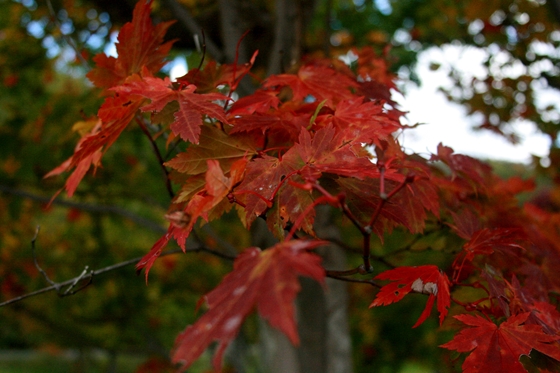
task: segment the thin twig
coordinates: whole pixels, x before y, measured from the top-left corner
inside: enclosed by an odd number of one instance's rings
[[[363,268],[361,268],[361,266],[348,270],[343,271],[331,270],[326,270],[327,275],[342,276],[351,276],[357,274],[363,274]]]
[[[201,29],[202,41],[202,45],[200,45],[199,35],[198,34],[194,34],[195,43],[196,43],[197,50],[201,55],[201,59],[198,66],[196,70],[196,75],[194,76],[198,76],[203,66],[205,58],[206,58],[206,47],[207,49],[206,41],[205,32],[204,34],[204,29]]]
[[[164,173],[166,187],[169,194],[171,198],[174,198],[174,194],[169,176],[169,172],[165,166],[165,162],[160,152],[158,147],[146,126],[141,117],[136,116],[136,121],[145,135],[147,136],[149,140],[160,165],[160,166]]]
[[[52,285],[11,299],[4,302],[0,303],[0,307],[6,306],[40,294],[52,291],[57,291],[66,286],[70,286],[66,293],[59,293],[60,296],[66,296],[75,294],[86,287],[93,282],[93,278],[101,274],[109,272],[131,265],[138,263],[143,257],[137,257],[132,259],[117,263],[97,270],[87,271],[87,267],[80,275],[68,280],[62,282],[56,283]],[[227,260],[234,260],[235,257],[209,248],[204,246],[200,246],[188,249],[185,252],[205,252]],[[176,249],[167,251],[161,253],[160,257],[177,254],[183,252],[181,249]],[[73,291],[69,291],[75,287],[78,283],[84,279],[88,280],[87,284]]]
[[[333,275],[331,275],[327,273],[326,275],[327,277],[347,282],[360,283],[364,284],[368,284],[378,288],[381,288],[381,286],[371,280],[364,280],[349,278],[341,276]]]
[[[36,241],[40,230],[40,226],[36,226],[36,232],[31,242],[32,250],[32,254],[35,266],[37,269],[43,276],[48,283],[56,289],[59,296],[63,296],[72,295],[86,287],[91,283],[92,279],[91,271],[89,274],[89,282],[85,284],[76,290],[72,290],[88,273],[88,267],[87,265],[81,274],[77,277],[75,279],[66,290],[65,292],[61,292],[62,285],[56,283],[49,278],[46,272],[42,269],[38,263],[35,247]]]
[[[36,246],[35,246],[38,235],[40,230],[39,224],[36,228],[35,234],[31,242],[32,253],[34,264],[37,269],[43,276],[47,282],[56,287],[57,285],[55,282],[50,279],[46,272],[42,269],[38,263],[36,252]],[[57,292],[59,289],[58,287]]]
[[[380,196],[381,200],[373,214],[369,223],[365,228],[365,234],[362,230],[363,238],[363,255],[364,267],[368,272],[372,272],[373,269],[370,263],[370,238],[375,223],[379,217],[383,208],[387,202],[397,194],[403,188],[410,183],[414,181],[414,174],[407,175],[404,180],[387,195],[384,190],[384,162],[380,168],[381,175],[380,184]]]
[[[236,259],[236,256],[231,255],[215,250],[205,247],[199,247],[199,248],[188,250],[185,251],[190,252],[205,252],[211,254],[220,258],[225,259],[232,261]]]
[[[72,38],[62,32],[60,23],[58,19],[55,11],[50,0],[47,0],[46,3],[50,14],[53,21],[61,33],[62,37],[66,42],[74,51],[77,57],[85,68],[88,72],[91,68],[87,60],[85,59]]]
[[[59,296],[64,296],[73,295],[91,284],[93,280],[93,276],[91,271],[88,271],[89,267],[87,264],[81,274],[77,277],[75,279],[65,292],[61,294],[59,292]],[[73,290],[78,283],[84,279],[86,275],[90,275],[88,277],[88,282],[87,282],[76,290]]]
[[[54,285],[47,287],[41,289],[33,292],[22,295],[4,302],[0,303],[0,307],[15,303],[25,299],[31,297],[47,292],[53,291],[54,290],[58,291],[62,287],[66,286],[70,286],[79,278],[84,276],[80,275],[69,280],[57,283]],[[91,279],[95,276],[100,274],[118,269],[132,264],[136,264],[143,257],[138,257],[106,267],[91,272]],[[181,249],[165,252],[160,255],[160,257],[163,256],[181,252]]]

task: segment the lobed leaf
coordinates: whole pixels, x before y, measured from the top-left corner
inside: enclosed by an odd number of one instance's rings
[[[221,165],[227,172],[232,163],[246,155],[250,156],[256,153],[255,148],[250,139],[243,135],[229,136],[222,131],[212,126],[203,126],[201,129],[200,140],[199,144],[190,146],[185,152],[181,152],[174,158],[164,164],[174,169],[181,173],[192,175],[197,175],[203,173],[207,170],[207,161],[212,159],[219,160]]]
[[[425,265],[416,267],[401,267],[383,272],[375,277],[375,279],[382,280],[391,280],[392,282],[382,287],[376,296],[376,299],[371,303],[370,308],[375,306],[388,305],[401,300],[412,291],[429,295],[426,307],[413,327],[414,328],[418,326],[424,322],[430,314],[435,299],[437,298],[437,308],[440,314],[439,321],[441,326],[450,306],[450,293],[449,288],[450,282],[447,276],[439,270],[438,266],[430,265]]]
[[[86,76],[99,88],[110,88],[123,83],[128,76],[140,72],[143,67],[153,73],[158,71],[166,64],[165,59],[175,40],[163,42],[165,34],[174,21],[164,22],[154,26],[150,17],[152,1],[139,1],[134,8],[132,21],[125,24],[120,30],[116,46],[118,57],[110,57],[101,52],[93,58],[96,65]]]
[[[244,319],[256,307],[260,316],[268,320],[271,325],[284,333],[294,345],[299,343],[295,321],[293,302],[300,288],[297,276],[308,276],[323,284],[324,279],[324,271],[320,264],[320,257],[307,251],[324,244],[324,241],[291,240],[282,242],[265,251],[255,248],[246,249],[235,261],[233,271],[224,277],[221,283],[211,292],[204,297],[209,309],[195,324],[187,327],[176,339],[172,358],[174,363],[180,363],[184,370],[196,360],[213,341],[218,341],[218,346],[212,361],[216,370],[220,370],[224,351],[236,335]]]
[[[174,134],[179,136],[184,140],[198,145],[200,135],[203,115],[217,119],[225,124],[227,121],[223,109],[213,101],[220,100],[228,100],[226,96],[216,93],[211,93],[205,94],[195,93],[196,86],[190,85],[183,88],[174,89],[169,78],[160,79],[149,76],[145,76],[140,80],[132,81],[111,89],[114,91],[131,95],[137,95],[145,97],[151,100],[151,104],[145,105],[140,109],[143,111],[149,111],[158,112],[162,111],[167,104],[172,101],[177,101],[179,104],[179,110],[175,112],[174,116],[175,120],[170,127]],[[145,70],[144,75],[150,74]]]
[[[324,66],[305,65],[300,68],[297,75],[287,74],[283,74],[269,77],[263,85],[266,88],[280,87],[289,86],[293,94],[292,101],[302,101],[311,96],[316,101],[320,102],[326,99],[328,105],[345,99],[349,99],[354,97],[350,89],[358,87],[358,84],[348,76],[328,67]]]
[[[540,325],[530,325],[526,322],[530,312],[512,316],[498,326],[492,322],[480,317],[464,314],[453,317],[469,326],[458,333],[453,340],[440,346],[444,348],[461,352],[471,352],[462,365],[463,372],[468,373],[504,372],[523,373],[527,371],[519,361],[521,355],[528,355],[533,349],[560,361],[560,346],[557,342],[560,336],[545,334]]]

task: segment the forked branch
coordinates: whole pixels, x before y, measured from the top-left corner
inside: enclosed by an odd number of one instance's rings
[[[34,262],[36,267],[50,285],[50,286],[16,297],[0,303],[0,307],[5,306],[22,301],[22,300],[48,292],[55,291],[61,297],[73,295],[89,286],[93,281],[93,277],[138,263],[143,257],[137,257],[95,270],[89,270],[88,266],[77,276],[71,279],[61,282],[53,282],[39,264],[35,252],[35,245],[39,231],[39,227],[37,227],[36,232],[31,242]],[[205,252],[227,260],[234,260],[235,257],[207,247],[201,243],[197,246],[186,249],[186,252]],[[161,253],[160,257],[182,253],[182,249],[173,249]],[[76,288],[77,284],[81,284],[80,286]],[[60,290],[67,287],[64,291]]]

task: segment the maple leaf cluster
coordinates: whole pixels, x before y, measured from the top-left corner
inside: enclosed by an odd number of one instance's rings
[[[148,133],[146,123],[150,121],[175,149],[182,149],[163,164],[178,185],[168,213],[169,229],[136,266],[147,275],[168,242],[174,239],[184,251],[187,239],[200,220],[211,221],[234,209],[247,229],[257,219],[263,219],[280,242],[268,249],[248,248],[236,258],[233,269],[214,290],[202,298],[209,310],[177,337],[172,360],[186,368],[214,341],[219,342],[213,365],[219,370],[224,350],[237,333],[244,319],[254,310],[298,344],[293,302],[300,288],[297,276],[307,276],[321,283],[330,273],[322,269],[320,257],[312,250],[327,243],[317,238],[313,228],[316,205],[327,204],[339,209],[363,237],[363,264],[349,274],[369,275],[375,270],[370,263],[370,235],[383,236],[398,228],[420,236],[430,221],[465,242],[450,255],[448,269],[432,265],[397,267],[377,274],[372,281],[390,281],[381,287],[370,307],[389,305],[412,293],[427,295],[426,306],[414,327],[427,320],[435,303],[441,325],[451,310],[472,312],[453,316],[467,326],[442,347],[470,353],[463,365],[464,372],[525,371],[518,359],[533,349],[560,361],[560,315],[548,297],[560,289],[560,281],[556,275],[560,264],[558,219],[552,221],[548,213],[533,205],[518,206],[515,195],[532,187],[519,180],[503,181],[494,176],[488,165],[441,145],[429,160],[403,152],[395,136],[404,129],[400,122],[401,113],[389,99],[394,79],[370,48],[350,51],[355,58],[352,68],[338,59],[308,59],[293,72],[267,77],[252,94],[235,100],[233,94],[241,79],[248,74],[257,54],[246,65],[207,63],[173,82],[157,75],[173,42],[164,42],[164,34],[171,23],[151,24],[149,2],[138,2],[131,22],[121,28],[116,58],[99,55],[94,58],[96,66],[87,76],[107,96],[92,127],[79,141],[73,156],[47,176],[72,171],[65,188],[70,196],[91,167],[98,168],[103,155],[127,127],[136,124]],[[476,288],[482,294],[478,300],[462,301],[451,296],[458,287]]]

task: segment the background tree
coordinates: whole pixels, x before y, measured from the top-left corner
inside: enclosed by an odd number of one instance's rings
[[[211,31],[206,34],[206,42],[208,54],[212,55],[219,60],[224,62],[229,61],[233,61],[235,57],[235,51],[238,50],[241,62],[249,60],[249,56],[252,51],[248,49],[247,45],[256,46],[259,41],[266,40],[274,40],[274,43],[268,43],[262,46],[260,54],[268,57],[255,60],[257,61],[255,68],[257,75],[260,68],[271,73],[290,69],[294,61],[298,61],[303,52],[309,52],[315,50],[321,50],[324,52],[335,52],[332,50],[325,50],[326,40],[336,43],[343,42],[348,39],[345,35],[352,35],[352,33],[345,33],[343,29],[340,28],[340,23],[344,21],[345,6],[351,10],[356,6],[358,7],[358,12],[353,14],[363,14],[367,13],[371,16],[378,15],[380,19],[392,15],[397,16],[399,13],[395,3],[392,12],[388,12],[386,7],[382,12],[377,8],[369,4],[359,5],[342,3],[333,5],[334,4],[314,4],[308,3],[286,4],[282,2],[278,2],[273,8],[270,4],[245,3],[229,2],[219,3],[220,7],[216,7],[217,4],[207,3],[209,11],[205,14],[202,10],[207,8],[198,8],[202,9],[199,14],[194,14],[194,17],[191,17],[193,12],[191,8],[191,13],[184,13],[185,8],[181,8],[183,13],[175,8],[178,4],[173,2],[170,2],[167,7],[161,6],[158,12],[155,12],[163,19],[167,19],[172,17],[167,13],[171,9],[177,16],[181,18],[182,22],[187,25],[192,24],[193,20],[196,21],[200,25],[205,23],[204,19],[214,20],[214,24],[216,18],[214,13],[216,9],[220,10],[222,15],[221,20],[222,29],[220,34],[217,34],[213,34],[212,31],[216,28],[204,28]],[[152,162],[147,164],[144,162],[149,162],[149,160],[133,156],[133,158],[129,159],[132,171],[128,172],[116,172],[111,174],[104,170],[102,172],[101,178],[91,179],[94,184],[91,189],[82,187],[82,193],[87,192],[82,197],[86,202],[88,199],[96,202],[95,208],[85,204],[72,205],[74,206],[73,214],[67,214],[67,219],[74,220],[73,216],[78,215],[75,209],[87,210],[89,208],[94,211],[95,209],[92,220],[97,223],[91,225],[98,227],[91,234],[95,239],[93,240],[92,247],[102,248],[109,250],[111,245],[107,240],[106,236],[108,231],[114,230],[116,227],[112,220],[108,220],[105,216],[99,216],[99,214],[108,212],[115,213],[126,214],[130,220],[131,214],[122,210],[107,207],[103,208],[105,206],[113,206],[118,203],[119,206],[126,206],[133,210],[135,209],[140,213],[152,217],[152,219],[157,220],[159,216],[164,215],[161,212],[161,208],[166,205],[165,197],[154,204],[153,197],[157,195],[161,196],[161,184],[158,190],[148,190],[149,187],[157,188],[157,186],[152,183],[146,181],[144,182],[140,179],[144,176],[148,175],[148,169],[150,175],[157,174],[159,165],[157,164],[157,160],[152,160]],[[28,40],[30,44],[37,45],[36,40],[28,35],[27,32],[32,32],[35,36],[42,38],[44,45],[51,47],[50,52],[53,53],[53,48],[55,48],[55,40],[50,33],[49,26],[53,27],[52,31],[55,35],[59,32],[62,34],[61,41],[66,42],[72,41],[81,52],[84,45],[87,46],[87,49],[94,49],[96,44],[98,49],[102,47],[103,43],[109,32],[109,27],[106,27],[109,20],[117,22],[118,16],[116,12],[114,14],[111,10],[111,16],[107,17],[107,14],[99,12],[94,13],[86,12],[85,9],[88,9],[89,5],[85,4],[84,8],[73,8],[68,4],[64,4],[64,8],[59,4],[54,4],[53,9],[63,9],[67,12],[61,11],[56,12],[58,18],[57,22],[48,23],[48,15],[52,15],[52,11],[47,8],[43,9],[33,4],[27,4],[27,8],[17,3],[6,3],[11,7],[10,12],[4,13],[8,16],[13,17],[14,21],[5,23],[14,27],[10,28],[6,28],[6,32],[10,31],[16,35],[19,33],[21,39]],[[14,134],[17,134],[16,138],[22,137],[22,143],[29,144],[25,136],[29,136],[32,131],[27,130],[31,126],[35,131],[38,127],[40,130],[43,126],[37,126],[38,123],[34,122],[38,117],[42,121],[49,117],[45,115],[45,112],[38,114],[37,110],[45,110],[44,107],[47,106],[39,101],[28,99],[24,99],[25,95],[33,91],[29,90],[29,88],[35,85],[39,86],[38,88],[41,95],[43,94],[41,90],[45,89],[45,84],[36,84],[41,82],[37,80],[37,76],[43,76],[37,73],[50,68],[52,69],[52,65],[42,58],[31,59],[32,63],[36,63],[39,67],[34,70],[25,70],[30,71],[29,76],[29,84],[20,84],[19,68],[23,64],[16,62],[9,62],[13,64],[11,68],[9,68],[9,63],[6,64],[5,75],[3,75],[6,89],[10,90],[8,95],[4,96],[8,98],[13,98],[17,97],[15,88],[20,88],[22,100],[14,100],[15,102],[11,104],[10,111],[5,111],[9,113],[12,112],[17,113],[11,117],[12,121],[5,121],[9,124],[4,127],[14,129],[7,131],[9,140],[6,140],[6,143],[13,143]],[[4,189],[7,193],[24,195],[26,197],[32,197],[38,200],[42,199],[35,194],[32,194],[28,189],[32,188],[37,193],[44,193],[45,185],[43,184],[40,188],[34,189],[39,177],[43,175],[48,170],[53,168],[56,164],[60,163],[62,159],[54,160],[51,166],[41,169],[37,169],[36,163],[29,157],[31,165],[27,167],[22,167],[16,163],[13,162],[22,159],[28,159],[23,156],[16,156],[21,149],[26,149],[22,147],[14,147],[14,149],[9,149],[6,153],[6,167],[8,174],[11,170],[12,174],[7,179],[8,186]],[[56,86],[62,80],[58,78],[52,80],[53,84],[52,90],[61,97],[61,102],[65,104],[59,110],[67,114],[68,102],[76,102],[77,109],[73,110],[74,114],[79,113],[82,108],[84,111],[84,119],[80,125],[75,126],[76,130],[85,133],[90,130],[94,123],[88,120],[92,114],[94,114],[98,105],[99,107],[99,100],[95,100],[95,96],[89,95],[85,97],[81,97],[75,94],[66,86],[61,88]],[[414,54],[419,48],[419,46],[414,47],[415,44],[409,43],[405,43],[406,30],[410,30],[410,28],[406,29],[400,27],[394,29],[394,37],[384,39],[380,33],[375,34],[375,28],[374,33],[369,35],[370,38],[378,37],[377,41],[380,50],[382,50],[387,40],[393,39],[395,46],[392,53],[397,56],[401,54],[401,61],[406,61],[405,58]],[[387,238],[383,246],[379,245],[379,250],[385,251],[385,254],[380,254],[383,258],[387,252],[391,255],[395,255],[392,253],[401,250],[409,251],[414,245],[402,245],[402,242],[407,242],[406,237],[398,236],[398,238],[393,238],[395,241],[395,247],[391,246],[390,239]],[[131,145],[126,145],[127,143],[120,145],[120,141],[114,144],[116,146],[122,146],[124,153],[120,153],[115,157],[122,158],[122,154],[126,154],[127,148],[129,147],[130,154],[138,154],[137,152],[145,153],[149,150],[150,144],[139,139],[135,141],[131,141]],[[370,88],[381,98],[389,99],[388,93],[391,82],[390,78],[384,81],[375,80],[380,84],[376,86],[372,84]],[[107,190],[103,196],[94,196],[97,192],[88,195],[88,190],[93,191],[106,184],[104,177],[112,180],[111,184],[116,183],[120,190]],[[28,281],[27,278],[30,273],[24,273],[20,275],[23,279],[19,281],[13,280],[7,281],[3,281],[9,290],[17,292],[17,284]],[[246,41],[237,49],[233,47],[235,46],[246,28],[250,28],[254,30],[262,30],[256,35],[248,34]],[[47,241],[44,236],[43,232],[39,237],[39,242],[43,245],[47,245],[55,242],[60,243],[60,238],[55,233],[52,237],[52,241]],[[325,24],[324,19],[329,19],[329,25],[332,23],[338,30],[332,36],[329,28],[324,28],[323,33],[320,32],[320,25]],[[433,240],[440,237],[436,237],[428,235],[428,238],[424,238],[429,244],[423,244],[415,247],[425,248],[437,246],[436,245]],[[273,9],[276,13],[275,23],[277,28],[273,31],[270,26],[266,32],[264,25],[270,25],[270,14],[273,14]],[[249,237],[243,237],[241,236],[236,239],[240,242],[235,242],[235,246],[240,247],[244,247],[248,246]],[[10,37],[3,39],[6,41],[7,47],[13,48],[19,46],[23,48],[24,44],[15,45],[13,41],[18,39]],[[33,236],[34,227],[30,226],[30,224],[23,221],[22,224],[27,231],[27,236]],[[146,191],[142,193],[141,191],[135,196],[131,195],[129,191],[138,189],[137,185],[142,185],[146,187]],[[223,42],[215,41],[220,39],[220,35],[231,36],[235,36],[235,43],[231,43],[231,40],[225,39]],[[238,17],[245,18],[244,22],[232,22],[230,17],[233,15],[237,15]],[[243,83],[246,84],[242,87],[242,91],[247,92],[251,92],[254,88],[249,85],[249,83]],[[81,268],[76,268],[76,265],[69,265],[64,267],[71,270],[74,272],[80,272]],[[79,64],[75,65],[73,72],[79,74],[82,68],[80,66],[83,61],[79,61]],[[99,259],[108,260],[109,256],[107,254],[97,253],[96,258]],[[44,141],[43,139],[48,139],[48,136],[43,136],[42,131],[39,135],[35,135],[38,141]],[[200,240],[204,243],[203,247],[207,250],[211,249],[213,245],[209,245],[207,240]],[[29,179],[29,170],[35,166],[35,173],[34,178]],[[393,23],[393,25],[406,25],[411,23],[404,18],[401,23]],[[44,96],[49,98],[44,101],[50,103],[50,105],[54,105],[55,100],[50,96]],[[22,105],[22,103],[27,103],[32,102],[38,107],[34,110],[26,104]],[[304,29],[301,25],[310,25],[309,34],[304,33]],[[467,26],[466,31],[471,35],[477,34],[471,26],[470,30]],[[132,215],[132,219],[143,224],[147,222]],[[85,103],[86,101],[94,99],[89,110],[89,112]],[[88,21],[87,31],[79,27],[80,23],[84,25]],[[350,30],[352,25],[355,26],[359,25],[359,22],[353,22],[346,27]],[[24,210],[18,209],[16,204],[16,207],[12,207],[12,211],[19,213]],[[140,245],[145,245],[146,240],[150,240],[148,238],[144,238],[139,241]],[[13,240],[12,244],[16,246],[21,245],[20,240]],[[57,142],[61,139],[60,135],[51,135]],[[419,4],[415,9],[419,9],[418,11],[427,9]],[[254,25],[256,21],[261,22],[262,29]],[[309,35],[323,35],[323,37],[314,39]],[[120,247],[125,245],[117,240],[114,244]],[[53,222],[53,226],[57,226],[57,219],[48,219]],[[385,33],[391,34],[391,28],[387,26]],[[312,14],[316,15],[314,23],[310,21]],[[89,57],[87,54],[81,53],[82,57],[87,60]],[[60,74],[60,72],[56,70],[50,70],[52,74]],[[31,264],[29,255],[26,255],[28,266]],[[43,223],[43,231],[51,232],[55,230],[53,229],[46,230]],[[75,122],[78,119],[75,118],[67,120],[71,123]],[[7,255],[11,255],[14,250],[6,250]],[[21,237],[24,235],[12,234],[11,237]],[[104,163],[109,164],[110,159],[104,158]],[[536,4],[532,9],[543,9]],[[69,84],[74,84],[74,80],[68,78]],[[32,16],[37,17],[36,20],[39,24],[34,23]],[[249,27],[240,28],[240,25],[245,25],[245,21]],[[442,160],[446,159],[443,153],[439,155]],[[52,319],[56,320],[57,313],[53,313]],[[117,238],[123,234],[114,233],[115,238]],[[352,238],[346,238],[344,242],[351,242]],[[163,298],[158,297],[154,299],[155,303]],[[60,143],[56,143],[50,147],[58,147],[61,142]],[[475,23],[476,19],[467,22],[468,24]],[[74,243],[67,246],[71,247],[79,246]],[[193,57],[195,64],[191,63],[191,66],[196,66],[196,59]],[[375,336],[370,336],[370,342],[376,338]],[[38,147],[34,146],[32,150],[39,151]],[[68,49],[60,49],[62,56],[62,51],[68,52]],[[13,259],[10,263],[10,267],[11,269],[14,262]],[[366,342],[361,344],[363,346],[368,346],[367,340]],[[28,51],[33,50],[32,48],[25,48],[24,50]],[[95,35],[100,37],[95,43]],[[45,61],[43,65],[39,65],[39,61]],[[124,254],[126,250],[120,250],[119,253]],[[6,276],[7,279],[14,276],[11,274]],[[507,32],[508,28],[504,26],[503,31]],[[248,15],[249,13],[252,17],[243,17],[243,15]],[[125,19],[129,20],[129,14],[128,12]],[[22,187],[26,189],[26,193],[22,192]],[[19,202],[10,200],[10,204]],[[10,216],[8,221],[12,221],[13,216]],[[61,132],[67,133],[62,129],[57,129]],[[20,23],[21,21],[26,28],[21,28],[22,24]],[[263,35],[274,35],[270,38]],[[29,63],[30,60],[26,60],[22,63]],[[17,268],[25,268],[25,265],[22,265]],[[266,47],[270,45],[274,47],[271,49]],[[24,179],[24,175],[28,175],[28,179]],[[99,207],[98,203],[103,203],[103,206]],[[356,247],[360,247],[360,243],[353,246]],[[62,272],[57,271],[56,274],[61,275]],[[355,34],[363,35],[365,34],[358,32]],[[394,68],[400,68],[397,63]],[[549,41],[554,42],[553,36]],[[255,13],[259,15],[259,17],[254,17]],[[382,63],[382,60],[378,59],[377,62]],[[413,240],[413,237],[409,237],[408,240]],[[31,269],[34,273],[35,270],[32,266]],[[429,38],[427,38],[428,41],[426,45],[429,45]],[[452,238],[447,237],[444,239],[448,240]],[[443,5],[441,9],[447,9]],[[28,124],[27,128],[22,124]],[[24,150],[21,154],[27,154]],[[49,127],[50,131],[55,129]],[[115,347],[111,348],[105,347],[109,349],[115,349]],[[178,34],[183,34],[180,30]],[[71,64],[66,64],[66,66],[71,66]],[[115,250],[110,250],[114,254]],[[401,244],[396,243],[400,240]],[[69,276],[62,276],[61,277],[65,278]],[[176,288],[170,287],[175,290],[178,290]],[[19,292],[23,291],[20,287]],[[314,13],[310,11],[315,9]],[[14,55],[12,52],[8,55]],[[379,69],[378,71],[383,71],[383,69]],[[87,92],[85,88],[82,91]],[[83,224],[89,227],[89,224]],[[233,10],[230,8],[225,7],[233,7]],[[321,6],[325,6],[322,10]],[[29,11],[33,9],[33,13]],[[89,22],[94,20],[97,22]],[[188,47],[187,43],[184,47]],[[64,157],[64,155],[60,155],[60,157]],[[149,203],[145,203],[148,199]],[[96,214],[98,218],[94,218]],[[103,231],[103,235],[99,233]],[[79,237],[71,237],[73,239]],[[79,258],[83,260],[83,256]],[[383,16],[383,13],[388,13]],[[252,37],[256,40],[251,40]],[[64,153],[69,155],[69,152]],[[127,227],[122,228],[127,230]],[[406,262],[407,259],[402,259]],[[201,276],[197,276],[199,279]],[[401,38],[399,42],[399,37]],[[260,61],[265,61],[265,63]],[[98,341],[97,343],[102,343]]]

